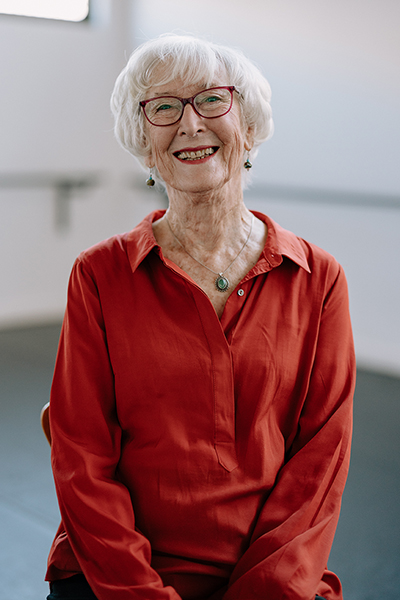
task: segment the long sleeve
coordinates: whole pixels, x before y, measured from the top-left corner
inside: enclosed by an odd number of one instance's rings
[[[286,460],[277,477],[276,484],[261,509],[249,545],[233,571],[224,600],[312,600],[318,592],[329,600],[340,600],[342,596],[339,580],[325,569],[339,516],[341,498],[348,470],[352,421],[352,401],[355,377],[355,365],[351,327],[349,318],[347,288],[344,275],[340,268],[333,284],[326,292],[319,320],[319,330],[309,374],[299,371],[298,378],[306,378],[308,387],[298,420],[297,432],[287,440]],[[304,348],[304,353],[310,353],[310,348]]]
[[[149,542],[135,527],[135,517],[129,490],[118,480],[116,472],[121,452],[121,432],[115,404],[114,375],[108,351],[106,334],[99,292],[93,277],[78,258],[72,273],[69,286],[68,303],[62,331],[51,395],[50,412],[52,439],[52,465],[62,518],[69,541],[79,565],[99,600],[180,600],[173,587],[164,587],[161,579],[150,565],[151,551]]]
[[[325,252],[289,233],[261,214],[269,229],[265,247],[256,265],[229,296],[220,321],[206,294],[180,269],[164,259],[154,239],[151,222],[164,214],[160,211],[150,215],[131,232],[108,239],[83,253],[74,266],[52,390],[50,413],[53,442],[53,468],[63,522],[51,549],[46,577],[50,582],[83,571],[99,600],[282,600],[312,600],[317,593],[329,600],[342,600],[339,580],[326,569],[348,467],[355,366],[345,276],[336,261]]]

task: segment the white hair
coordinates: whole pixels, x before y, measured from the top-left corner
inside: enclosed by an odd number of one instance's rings
[[[150,154],[150,145],[145,132],[145,118],[139,102],[145,99],[150,87],[167,84],[179,78],[183,80],[184,85],[210,85],[215,82],[215,77],[221,66],[225,69],[230,84],[238,90],[241,109],[245,125],[252,128],[254,137],[254,144],[251,154],[251,159],[256,156],[259,145],[270,137],[273,132],[272,112],[270,104],[271,90],[268,82],[257,67],[239,50],[209,42],[209,41],[188,35],[165,34],[155,39],[145,42],[132,53],[126,66],[117,78],[111,99],[111,109],[115,119],[115,135],[122,147],[132,154],[144,167],[144,158]],[[152,77],[157,69],[157,81]]]

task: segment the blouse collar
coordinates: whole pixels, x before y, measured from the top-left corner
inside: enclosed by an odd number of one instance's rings
[[[265,246],[256,265],[251,271],[252,275],[267,271],[280,265],[283,261],[283,257],[287,257],[310,274],[311,270],[307,258],[305,246],[305,242],[289,231],[284,229],[267,216],[262,213],[255,211],[251,211],[254,215],[265,223],[268,228],[268,234]],[[153,248],[160,248],[154,236],[152,228],[152,223],[158,220],[165,214],[166,210],[156,210],[151,213],[129,233],[127,235],[127,251],[133,273]]]

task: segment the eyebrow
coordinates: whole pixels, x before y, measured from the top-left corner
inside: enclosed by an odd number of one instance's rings
[[[158,97],[169,96],[173,96],[171,97],[175,96],[175,94],[168,92],[163,92],[161,93],[154,93],[154,96],[152,97]]]
[[[151,97],[165,97],[163,96],[172,97],[179,97],[174,93],[173,93],[166,91],[168,92],[164,92],[154,93],[155,94]],[[201,89],[193,95],[207,89],[215,87],[218,87],[218,84],[209,84],[211,85],[206,84],[202,84],[198,86],[203,89]]]

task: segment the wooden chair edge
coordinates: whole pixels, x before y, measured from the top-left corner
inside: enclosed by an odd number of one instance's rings
[[[50,430],[49,411],[50,404],[48,401],[43,407],[40,414],[40,420],[43,431],[50,445],[51,445],[51,434]]]

